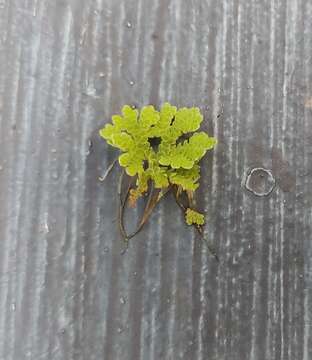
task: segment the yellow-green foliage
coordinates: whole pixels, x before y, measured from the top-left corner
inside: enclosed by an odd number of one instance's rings
[[[205,221],[204,219],[204,215],[192,209],[188,208],[186,211],[185,216],[186,223],[189,225],[204,225]]]
[[[129,176],[137,176],[137,188],[134,194],[136,198],[148,190],[148,181],[153,181],[156,188],[165,188],[172,184],[179,186],[183,190],[195,191],[197,189],[200,172],[199,162],[206,152],[214,147],[217,140],[202,131],[197,132],[203,119],[202,115],[199,109],[195,107],[178,109],[166,102],[158,112],[153,106],[144,106],[140,112],[127,105],[122,108],[122,115],[113,115],[112,124],[108,124],[100,131],[100,135],[111,145],[120,149],[122,153],[119,157],[119,163],[126,171]],[[153,141],[158,143],[153,145]]]

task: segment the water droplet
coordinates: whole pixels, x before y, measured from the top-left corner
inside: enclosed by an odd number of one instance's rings
[[[137,272],[134,272],[133,275],[136,276],[137,276]]]
[[[109,252],[109,248],[108,247],[104,247],[103,251],[104,253],[108,253]]]
[[[11,310],[14,311],[16,310],[16,305],[17,304],[13,303],[11,305]]]
[[[43,230],[45,233],[49,233],[50,231],[49,226],[47,222],[46,221],[43,225]]]
[[[101,78],[105,77],[105,73],[104,72],[100,72],[99,75],[100,79]]]
[[[97,95],[96,90],[94,87],[90,86],[85,90],[84,94],[90,97],[95,97],[96,99]]]
[[[271,194],[275,187],[276,182],[273,176],[271,171],[265,168],[257,167],[252,169],[248,171],[245,177],[244,185],[247,190],[251,192],[255,195],[260,197],[267,196]]]
[[[118,327],[117,331],[120,335],[123,331],[124,330],[120,327]]]
[[[127,28],[131,28],[132,26],[131,22],[128,21],[126,24]]]
[[[58,151],[56,149],[52,149],[51,152],[52,153],[56,153]]]
[[[3,169],[3,166],[0,165],[0,171],[4,170]]]
[[[129,81],[130,86],[134,86],[135,82],[131,80],[130,83]]]
[[[120,302],[122,305],[126,304],[126,300],[122,295],[120,298]]]
[[[88,143],[88,149],[86,153],[87,156],[91,154],[93,150],[93,144],[91,140],[89,138]]]
[[[131,107],[132,109],[136,109],[136,105],[131,105]]]
[[[62,333],[60,334],[65,334],[66,331],[65,328],[62,328],[60,332]]]
[[[57,172],[53,172],[52,174],[52,178],[55,180],[59,179],[58,178],[58,173]]]

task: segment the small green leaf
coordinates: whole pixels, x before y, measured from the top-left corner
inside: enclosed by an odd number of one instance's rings
[[[100,136],[107,140],[110,140],[113,134],[114,135],[116,133],[116,129],[113,125],[109,124],[106,125],[106,126],[99,131]]]
[[[139,121],[140,121],[140,125],[144,128],[148,128],[158,123],[160,117],[159,113],[155,110],[153,106],[146,106],[142,108]]]
[[[125,105],[122,109],[122,113],[125,119],[125,120],[129,121],[136,122],[138,118],[138,111],[130,106],[129,105]]]
[[[203,117],[200,112],[201,111],[197,108],[193,107],[194,108],[183,108],[177,111],[176,115],[175,113],[174,127],[178,129],[183,133],[193,132],[199,129],[201,123],[203,119]]]
[[[134,141],[131,136],[126,133],[121,133],[119,134],[114,134],[112,137],[112,143],[117,147],[123,151],[128,151],[134,148],[135,144],[134,145]]]
[[[142,161],[138,160],[134,161],[134,160],[129,163],[130,164],[126,167],[126,171],[129,176],[134,176],[139,173],[142,173],[144,171],[143,166],[143,165]]]
[[[169,178],[171,183],[182,187],[182,189],[186,191],[191,190],[189,191],[194,191],[198,188],[199,184],[196,182],[199,180],[200,176],[199,166],[195,165],[193,168],[189,169],[182,169],[172,170],[169,175]]]
[[[190,225],[200,225],[198,226],[204,225],[205,222],[204,215],[190,208],[189,207],[186,211],[185,218],[187,224]]]
[[[162,107],[160,112],[160,116],[159,127],[162,128],[167,129],[171,124],[177,112],[177,108],[176,107],[169,104],[170,103],[165,103]]]
[[[129,164],[131,159],[131,155],[128,153],[124,153],[119,156],[119,164],[123,167],[127,167]]]

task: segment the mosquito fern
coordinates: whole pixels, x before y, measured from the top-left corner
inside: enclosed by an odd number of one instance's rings
[[[213,149],[217,142],[215,138],[209,136],[205,131],[198,131],[203,120],[203,116],[197,107],[178,109],[166,102],[158,112],[152,105],[143,107],[140,112],[127,105],[123,106],[121,115],[114,115],[111,122],[100,130],[100,135],[112,146],[118,148],[121,152],[118,159],[121,166],[130,177],[135,179],[135,186],[129,189],[127,197],[131,206],[135,206],[138,199],[150,191],[151,187],[159,195],[147,206],[154,207],[163,195],[171,189],[176,193],[179,202],[180,194],[184,192],[189,200],[189,204],[184,207],[187,224],[203,225],[205,216],[190,208],[194,192],[199,187],[200,171],[199,163],[208,150]]]

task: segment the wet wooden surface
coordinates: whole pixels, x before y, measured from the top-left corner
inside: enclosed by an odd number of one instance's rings
[[[0,324],[0,360],[44,359],[129,360],[177,359],[252,360],[308,360],[312,358],[312,281],[311,277],[312,185],[312,2],[308,0],[220,0],[171,0],[0,0]],[[219,139],[219,146],[203,160],[202,184],[198,194],[198,206],[207,213],[206,235],[217,250],[221,262],[215,262],[192,229],[186,227],[173,199],[169,197],[158,207],[144,231],[132,242],[127,253],[120,255],[121,245],[116,222],[116,191],[118,172],[116,167],[105,183],[99,180],[116,154],[98,137],[98,129],[126,103],[141,106],[151,103],[158,107],[165,100],[179,106],[199,105],[205,116],[204,128]]]

